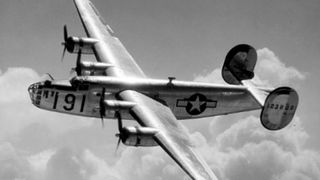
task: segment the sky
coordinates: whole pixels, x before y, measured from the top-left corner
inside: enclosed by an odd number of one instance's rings
[[[166,78],[173,75],[179,80],[201,81],[223,83],[220,72],[226,53],[234,46],[241,43],[247,43],[256,48],[258,52],[255,81],[275,87],[282,86],[290,86],[298,90],[300,103],[294,121],[285,129],[275,132],[264,129],[260,123],[258,111],[181,122],[188,128],[197,150],[203,156],[219,179],[230,180],[254,179],[269,180],[320,180],[320,135],[319,90],[320,64],[320,1],[316,0],[273,0],[269,1],[255,0],[198,0],[164,0],[160,1],[140,0],[92,0],[102,15],[147,75],[152,78]],[[67,23],[69,35],[83,36],[85,35],[72,0],[12,0],[0,2],[0,57],[0,179],[6,180],[75,179],[101,180],[106,179],[118,180],[127,179],[183,179],[187,176],[161,148],[138,148],[121,146],[115,154],[117,126],[116,121],[105,121],[105,128],[101,127],[100,120],[55,113],[38,109],[31,104],[26,90],[29,85],[42,79],[44,73],[49,73],[57,79],[69,79],[70,69],[75,66],[76,55],[67,54],[61,63],[63,32],[63,25]],[[94,60],[94,56],[84,56],[84,59]]]

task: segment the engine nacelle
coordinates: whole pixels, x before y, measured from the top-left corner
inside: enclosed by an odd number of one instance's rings
[[[299,100],[297,92],[293,89],[289,87],[280,87],[271,92],[268,96],[262,109],[260,117],[262,125],[266,128],[270,130],[278,130],[283,128],[287,126],[292,120],[298,105],[298,100]]]
[[[132,108],[132,107],[136,105],[136,103],[128,101],[116,100],[104,100],[103,103],[105,109],[110,110],[128,110]]]
[[[72,37],[68,37],[65,43],[66,49],[71,53],[78,53],[80,49],[82,54],[94,54],[93,48],[94,44],[98,42],[98,40],[93,38],[82,37],[78,37],[70,36]]]
[[[81,69],[84,70],[95,70],[102,71],[107,69],[108,68],[113,66],[113,65],[106,63],[97,62],[81,61],[80,64]]]
[[[106,69],[113,66],[112,64],[104,63],[100,62],[96,62],[84,61],[79,60],[78,62],[77,60],[77,65],[75,69],[78,76],[85,75],[102,75],[104,74]]]
[[[251,79],[255,76],[253,71],[257,60],[257,53],[255,49],[249,45],[245,44],[241,44],[232,48],[227,54],[222,70],[222,76],[225,81],[230,84],[238,85],[241,84],[241,81]]]
[[[120,135],[122,143],[129,146],[143,146],[145,147],[156,146],[158,145],[156,141],[154,140],[154,136],[158,131],[158,130],[153,128],[147,127],[123,127]]]

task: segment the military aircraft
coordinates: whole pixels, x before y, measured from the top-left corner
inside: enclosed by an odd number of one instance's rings
[[[261,122],[264,127],[270,130],[279,130],[288,125],[292,120],[298,105],[298,93],[290,87],[281,87],[273,89],[258,87],[252,83],[257,56],[256,50],[249,45],[243,44],[237,45],[227,53],[222,70],[222,77],[228,83],[223,85],[207,83],[179,81],[172,77],[164,80],[148,78],[136,63],[108,25],[104,21],[95,7],[89,0],[74,0],[75,5],[86,33],[88,37],[80,37],[68,36],[67,27],[64,27],[63,57],[66,51],[77,54],[77,61],[75,69],[77,75],[70,80],[60,81],[51,79],[32,84],[28,89],[32,103],[39,108],[57,112],[90,117],[101,118],[103,124],[104,118],[117,119],[119,132],[116,136],[119,138],[118,146],[120,142],[128,146],[160,146],[193,180],[216,180],[217,178],[203,159],[197,155],[189,138],[189,134],[181,123],[181,119],[193,119],[261,109]],[[81,54],[93,54],[98,62],[81,61]],[[122,119],[133,120],[137,121],[140,126],[123,126]]]

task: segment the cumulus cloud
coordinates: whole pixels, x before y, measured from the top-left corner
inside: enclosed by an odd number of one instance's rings
[[[12,68],[0,73],[0,92],[7,96],[1,96],[0,103],[1,108],[0,111],[0,164],[1,168],[0,173],[0,179],[19,179],[38,180],[43,179],[47,180],[56,179],[88,179],[92,180],[113,179],[179,179],[187,176],[165,152],[160,147],[150,148],[120,147],[116,156],[114,153],[117,139],[114,136],[117,130],[117,126],[116,121],[106,121],[104,130],[100,126],[100,121],[92,119],[73,116],[63,115],[38,109],[31,104],[27,91],[27,88],[30,84],[41,80],[41,76],[33,70],[29,68]]]
[[[83,118],[77,118],[73,116],[65,115],[60,114],[41,110],[32,105],[27,90],[29,85],[39,81],[44,77],[39,75],[33,70],[29,68],[20,67],[18,68],[9,68],[4,72],[0,71],[0,95],[1,93],[0,102],[0,139],[5,136],[9,134],[18,133],[24,128],[28,126],[33,123],[49,124],[49,128],[54,130],[54,132],[62,132],[76,127],[88,125],[92,121],[88,121]],[[78,122],[76,124],[72,121],[64,121],[65,118],[72,119]]]
[[[56,151],[52,149],[48,149],[46,150],[41,152],[27,157],[27,159],[30,165],[34,170],[39,172],[40,173],[44,172],[46,169],[47,164],[49,160],[52,156],[52,155],[56,153]]]
[[[121,146],[115,157],[114,153],[117,139],[114,136],[117,130],[117,126],[116,121],[111,122],[106,120],[104,130],[100,125],[100,120],[96,119],[84,118],[45,111],[37,108],[32,105],[28,95],[27,89],[30,84],[41,80],[41,76],[33,70],[29,68],[10,68],[0,74],[0,92],[7,96],[1,96],[0,103],[0,164],[1,168],[0,173],[0,179],[8,180],[15,179],[41,180],[62,179],[88,179],[92,180],[113,179],[163,179],[163,177],[172,177],[168,179],[176,179],[187,175],[159,148],[149,148],[145,149],[135,148],[125,148]]]
[[[295,68],[291,66],[286,66],[274,52],[267,48],[264,48],[257,50],[258,60],[255,69],[255,73],[254,82],[261,84],[277,86],[280,85],[287,84],[290,82],[295,82],[298,80],[304,80],[306,77],[306,73],[301,72]],[[194,78],[195,81],[205,82],[218,83],[225,83],[221,75],[221,68],[217,68],[209,73],[200,74],[196,74]]]
[[[30,167],[26,159],[9,143],[5,142],[0,144],[0,179],[6,180],[17,179],[32,178],[33,173],[32,172]]]
[[[278,56],[276,56],[274,52],[267,48],[262,48],[257,51],[258,55],[258,59],[257,66],[255,71],[261,80],[262,79],[274,85],[278,85],[287,83],[291,81],[297,82],[295,81],[297,80],[304,80],[306,76],[305,73],[303,73],[299,71],[295,68],[291,66],[287,66],[282,62]]]
[[[225,117],[219,117],[210,123],[210,129],[209,131],[214,138],[207,136],[207,144],[203,144],[198,148],[206,158],[216,173],[221,179],[232,180],[245,179],[280,180],[303,179],[320,179],[320,153],[304,146],[309,136],[305,130],[300,119],[296,117],[288,127],[279,131],[269,131],[263,128],[260,122],[258,114],[254,113],[251,115],[248,113],[244,115],[236,115]],[[258,60],[255,71],[256,75],[254,81],[258,83],[275,86],[296,82],[306,79],[306,75],[295,68],[286,66],[269,48],[264,48],[257,51],[258,55]],[[214,69],[211,73],[194,76],[196,81],[213,82],[221,83],[221,69]],[[204,142],[203,137],[198,140]]]
[[[29,108],[28,103],[29,102],[27,90],[28,85],[39,80],[39,76],[36,72],[31,69],[27,68],[9,68],[6,72],[2,73],[0,70],[0,95],[1,93],[0,102],[0,135],[3,135],[7,133],[15,132],[28,123],[28,122],[22,121],[26,114],[32,114],[32,108]]]
[[[29,85],[34,82],[39,81],[40,78],[38,74],[33,70],[29,68],[19,67],[21,68],[9,68],[3,73],[0,69],[0,82],[1,86],[0,88],[0,92],[2,95],[0,98],[0,102],[1,104],[5,103],[16,102],[16,101],[23,102],[27,100],[28,99],[28,95],[26,92],[28,85]]]
[[[38,109],[31,104],[27,90],[28,86],[32,83],[39,81],[42,77],[33,70],[29,68],[18,67],[20,68],[9,68],[4,72],[0,71],[0,151],[0,163],[1,167],[0,174],[0,179],[38,179],[44,172],[45,166],[53,153],[47,153],[56,148],[57,149],[61,148],[61,141],[60,137],[69,132],[84,127],[90,127],[92,123],[92,120],[83,118],[78,118],[71,116],[63,115]]]
[[[0,98],[0,179],[25,179],[29,180],[74,179],[98,180],[107,179],[113,180],[130,179],[148,179],[165,180],[187,179],[187,175],[180,168],[160,147],[145,148],[127,147],[121,145],[116,155],[114,152],[117,140],[114,136],[117,130],[116,122],[106,121],[104,130],[101,128],[98,120],[58,114],[38,109],[31,105],[26,89],[28,85],[39,80],[40,76],[30,68],[12,68],[0,74],[0,92],[8,95]],[[319,179],[320,158],[318,152],[305,146],[308,136],[299,118],[295,118],[292,124],[284,130],[273,132],[264,129],[255,114],[249,113],[243,113],[236,115],[216,117],[205,120],[196,120],[196,126],[191,120],[186,124],[190,130],[193,143],[220,179],[231,180],[244,179],[248,180],[253,179],[283,180],[292,179]],[[211,82],[221,77],[220,71],[216,70],[208,76]],[[202,80],[206,82],[207,76],[202,74]]]
[[[194,80],[194,81],[199,82],[207,82],[223,84],[225,83],[222,77],[221,72],[221,68],[216,68],[218,69],[214,69],[214,70],[207,74],[201,74],[195,75]]]
[[[259,119],[253,116],[251,116],[234,124],[229,128],[225,129],[222,133],[218,135],[215,142],[213,142],[211,146],[205,147],[210,155],[207,159],[211,164],[214,169],[218,169],[220,177],[223,179],[233,180],[238,179],[256,179],[258,178],[264,180],[278,180],[301,179],[301,177],[306,177],[302,179],[318,179],[320,176],[320,154],[313,150],[307,149],[304,144],[308,137],[300,122],[299,118],[295,118],[295,125],[292,125],[285,129],[278,132],[269,131],[265,129],[258,123]]]

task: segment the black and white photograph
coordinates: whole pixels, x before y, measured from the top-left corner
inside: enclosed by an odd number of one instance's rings
[[[320,180],[320,111],[320,90],[320,0],[296,0],[142,0],[11,0],[0,2],[0,180]]]

